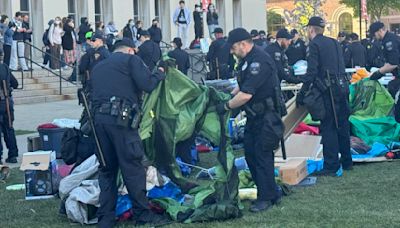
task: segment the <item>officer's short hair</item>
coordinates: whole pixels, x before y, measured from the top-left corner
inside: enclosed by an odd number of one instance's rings
[[[315,28],[314,29],[314,30],[316,34],[323,34],[324,32],[324,28],[318,26],[314,26],[310,25],[309,27]]]

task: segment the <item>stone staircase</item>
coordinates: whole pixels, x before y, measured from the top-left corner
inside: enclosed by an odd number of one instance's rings
[[[19,89],[13,91],[14,104],[22,104],[41,103],[57,101],[75,99],[77,98],[77,89],[80,88],[80,85],[75,85],[62,79],[62,96],[59,92],[60,81],[59,77],[53,74],[46,70],[42,69],[34,69],[31,76],[31,72],[23,72],[23,87],[22,84],[22,72],[13,72],[19,83]],[[71,74],[73,70],[67,70],[62,72],[63,77],[68,78]]]

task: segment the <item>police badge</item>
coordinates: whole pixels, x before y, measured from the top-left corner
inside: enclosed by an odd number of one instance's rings
[[[249,70],[252,75],[256,75],[259,74],[260,70],[260,63],[258,62],[254,62],[250,64],[250,66]]]

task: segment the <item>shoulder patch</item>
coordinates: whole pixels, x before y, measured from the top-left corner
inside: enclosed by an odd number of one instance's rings
[[[256,75],[259,74],[260,70],[261,70],[261,66],[259,62],[254,62],[250,64],[250,66],[249,70],[252,75]]]
[[[275,52],[274,56],[276,61],[280,61],[281,59],[281,53],[279,52]]]
[[[392,41],[390,41],[386,43],[385,46],[386,50],[388,51],[392,51],[393,49],[393,45]]]

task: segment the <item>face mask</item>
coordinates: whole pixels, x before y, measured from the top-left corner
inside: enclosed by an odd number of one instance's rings
[[[135,24],[132,22],[130,22],[129,25],[132,26]]]
[[[197,7],[196,10],[198,12],[202,11],[201,10],[201,8]]]
[[[60,24],[60,21],[55,21],[55,24],[58,25]]]

